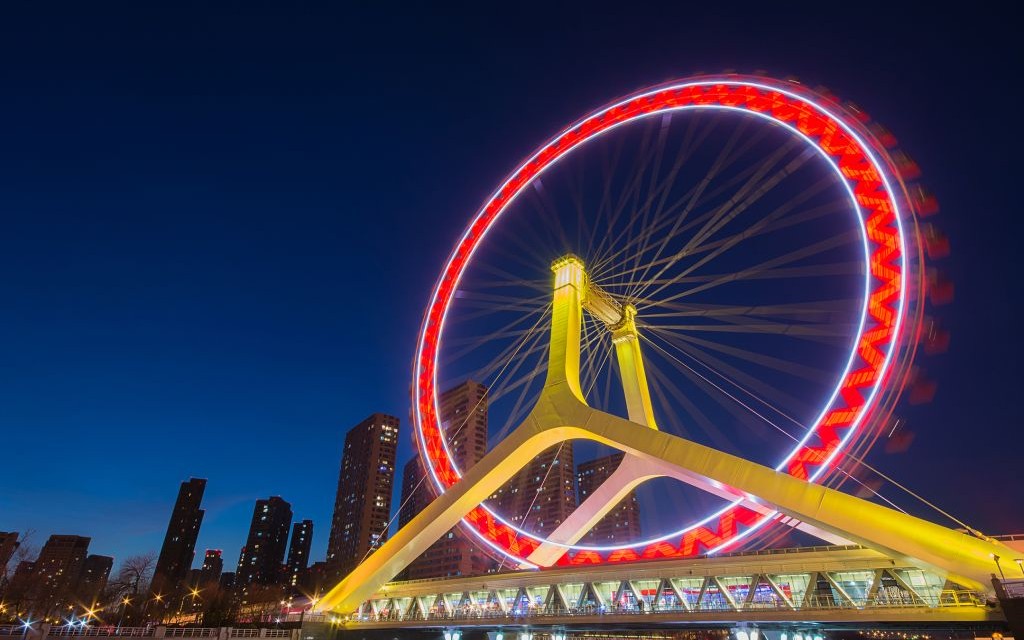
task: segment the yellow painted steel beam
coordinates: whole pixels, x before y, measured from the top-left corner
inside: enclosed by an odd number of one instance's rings
[[[992,556],[1013,557],[1013,551],[996,541],[981,539],[806,481],[623,418],[587,407],[579,383],[579,345],[582,304],[586,289],[586,277],[582,261],[570,255],[554,265],[555,283],[549,366],[545,387],[538,401],[523,423],[463,475],[461,480],[442,494],[321,599],[319,608],[346,613],[353,611],[542,451],[567,440],[584,439],[602,443],[655,465],[712,485],[720,483],[786,515],[894,557],[944,574],[968,588],[990,592],[989,577],[993,570]]]

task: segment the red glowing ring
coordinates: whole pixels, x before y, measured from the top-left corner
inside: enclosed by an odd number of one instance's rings
[[[796,477],[812,481],[819,480],[878,403],[898,347],[906,311],[907,271],[904,258],[906,245],[899,202],[902,185],[891,169],[888,154],[861,125],[835,102],[796,85],[762,77],[728,76],[693,78],[650,89],[600,109],[564,130],[517,168],[476,215],[455,248],[435,286],[421,328],[414,367],[413,412],[419,452],[439,493],[452,486],[461,477],[447,448],[439,423],[436,378],[438,353],[445,318],[459,282],[473,254],[492,225],[526,185],[576,147],[620,125],[670,110],[711,109],[742,111],[771,120],[803,138],[828,160],[850,195],[861,229],[867,263],[864,306],[859,331],[844,375],[807,436],[777,467]],[[775,515],[758,513],[737,502],[678,533],[677,538],[607,550],[569,546],[557,564],[591,564],[663,557],[688,557],[725,548],[761,527]],[[463,524],[488,546],[521,564],[544,540],[512,527],[482,504],[464,518]]]

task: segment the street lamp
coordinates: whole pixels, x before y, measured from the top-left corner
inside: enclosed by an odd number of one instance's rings
[[[130,597],[124,596],[121,601],[121,610],[118,625],[118,629],[120,629],[123,623],[125,614],[128,607],[131,603]]]
[[[32,627],[32,623],[31,618],[23,619],[19,618],[23,630],[22,637],[23,640],[27,637],[28,632]]]
[[[158,593],[153,596],[152,600],[147,598],[144,602],[141,614],[143,616],[144,620],[148,625],[148,620],[146,617],[149,607],[151,602],[163,603],[163,595]]]
[[[1001,580],[1005,581],[1005,576],[1001,567],[1000,562],[1000,556],[993,553],[989,555],[994,561],[1000,574]]]

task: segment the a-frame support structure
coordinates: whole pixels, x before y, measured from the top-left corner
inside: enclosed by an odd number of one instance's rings
[[[611,484],[600,500],[586,501],[571,525],[555,531],[561,542],[576,539],[634,487],[647,479],[668,475],[765,512],[777,511],[819,530],[824,537],[848,540],[943,574],[966,587],[980,591],[991,591],[992,556],[1013,557],[1013,552],[995,540],[979,538],[806,481],[658,430],[654,422],[632,308],[621,306],[588,282],[582,261],[568,255],[552,264],[555,274],[548,372],[541,396],[525,421],[450,487],[321,599],[318,609],[351,613],[542,451],[569,439],[588,439],[616,448],[638,463]],[[579,384],[581,322],[584,309],[606,322],[612,331],[627,399],[629,420],[588,407]],[[540,546],[529,559],[543,561],[557,559],[548,545]]]

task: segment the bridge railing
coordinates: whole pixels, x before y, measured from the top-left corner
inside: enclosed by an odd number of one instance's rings
[[[786,611],[873,610],[934,608],[910,598],[868,601],[864,600],[855,600],[851,603],[811,595],[800,607],[774,603],[750,603],[738,608],[727,603],[708,603],[694,609],[680,604],[670,606],[624,607],[545,607],[535,606],[506,612],[497,607],[464,607],[451,611],[416,612],[411,614],[392,612],[377,614],[365,614],[349,619],[353,622],[377,623],[381,622],[501,620],[518,621],[524,619],[539,619],[572,616],[584,616],[623,615],[653,617],[672,615],[700,614],[705,612]],[[945,590],[941,594],[936,608],[976,607],[985,608],[984,599],[975,592],[964,590]]]
[[[295,634],[293,629],[269,628],[213,628],[191,627],[169,627],[159,626],[137,627],[97,626],[82,627],[63,625],[34,625],[27,628],[21,624],[9,625],[0,625],[0,637],[23,637],[27,640],[42,640],[53,637],[60,637],[70,640],[75,637],[146,638],[215,638],[219,640],[226,640],[238,638],[290,638]]]

